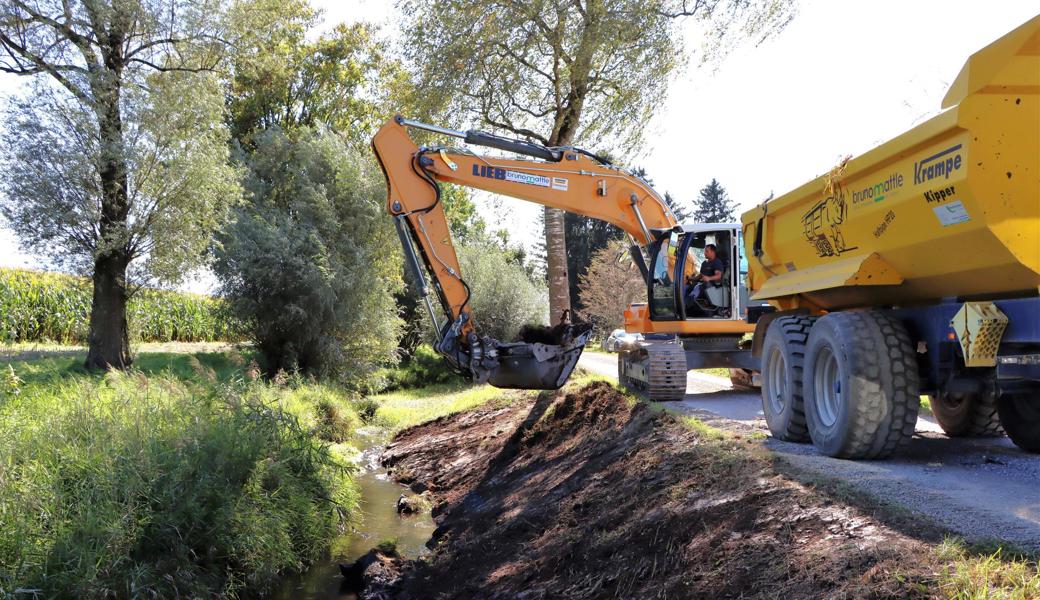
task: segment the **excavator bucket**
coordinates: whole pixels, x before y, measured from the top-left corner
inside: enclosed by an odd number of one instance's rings
[[[536,389],[553,390],[562,387],[570,376],[591,334],[591,325],[567,325],[554,338],[541,341],[522,341],[510,343],[497,342],[498,365],[490,369],[488,382],[495,387],[513,389]]]

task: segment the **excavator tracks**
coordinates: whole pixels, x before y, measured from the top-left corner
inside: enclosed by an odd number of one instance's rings
[[[685,396],[687,373],[686,355],[682,345],[674,342],[640,342],[639,347],[619,351],[618,364],[618,378],[620,384],[652,401],[663,401],[680,400]]]

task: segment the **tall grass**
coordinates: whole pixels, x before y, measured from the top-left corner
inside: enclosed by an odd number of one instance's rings
[[[92,291],[90,280],[69,275],[0,268],[0,343],[37,342],[84,343],[87,337]],[[142,289],[131,297],[128,307],[128,322],[132,338],[136,341],[155,342],[237,341],[242,339],[245,330],[242,324],[232,313],[226,302],[209,297],[162,290]]]
[[[350,414],[348,398],[316,384],[293,386],[244,381],[228,376],[242,360],[186,356],[163,368],[163,360],[139,362],[159,372],[136,371],[95,376],[82,372],[74,359],[52,359],[9,365],[0,376],[0,527],[0,598],[225,597],[264,590],[282,573],[299,570],[322,553],[330,540],[355,513],[359,499],[351,478],[350,448],[322,440],[345,440],[358,419]]]
[[[947,539],[936,548],[937,556],[944,565],[938,576],[937,586],[940,598],[951,600],[1033,600],[1040,597],[1040,569],[1035,556],[1030,557],[1006,551],[998,543],[993,549],[979,548],[971,549],[958,539]]]

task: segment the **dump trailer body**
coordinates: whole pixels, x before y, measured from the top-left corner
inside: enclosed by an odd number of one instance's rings
[[[971,57],[945,99],[946,111],[890,141],[847,162],[842,172],[822,176],[741,216],[750,264],[749,285],[753,298],[773,301],[781,308],[809,307],[828,310],[861,306],[924,304],[951,297],[984,298],[1036,295],[1040,282],[1040,20],[1036,18]]]
[[[933,414],[949,436],[1009,435],[1022,449],[1040,452],[1040,17],[1035,18],[970,57],[943,102],[944,112],[868,152],[843,162],[831,172],[742,215],[743,238],[749,261],[748,287],[753,300],[767,300],[780,311],[757,322],[752,354],[760,360],[764,415],[774,436],[793,441],[812,441],[823,453],[844,458],[881,458],[907,444],[913,436],[920,394],[930,394]]]

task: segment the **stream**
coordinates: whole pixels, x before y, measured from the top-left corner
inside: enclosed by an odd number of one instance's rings
[[[424,544],[431,538],[436,526],[428,512],[412,515],[399,515],[396,510],[396,503],[401,494],[407,492],[407,488],[391,480],[386,470],[379,464],[379,457],[390,437],[384,430],[376,428],[363,428],[357,432],[356,444],[360,450],[356,480],[361,492],[361,519],[356,529],[348,532],[332,543],[329,556],[313,565],[306,572],[286,578],[271,597],[278,600],[301,599],[354,599],[355,593],[342,591],[339,564],[351,564],[382,541],[391,538],[396,538],[398,553],[407,558],[415,558],[429,551]]]

